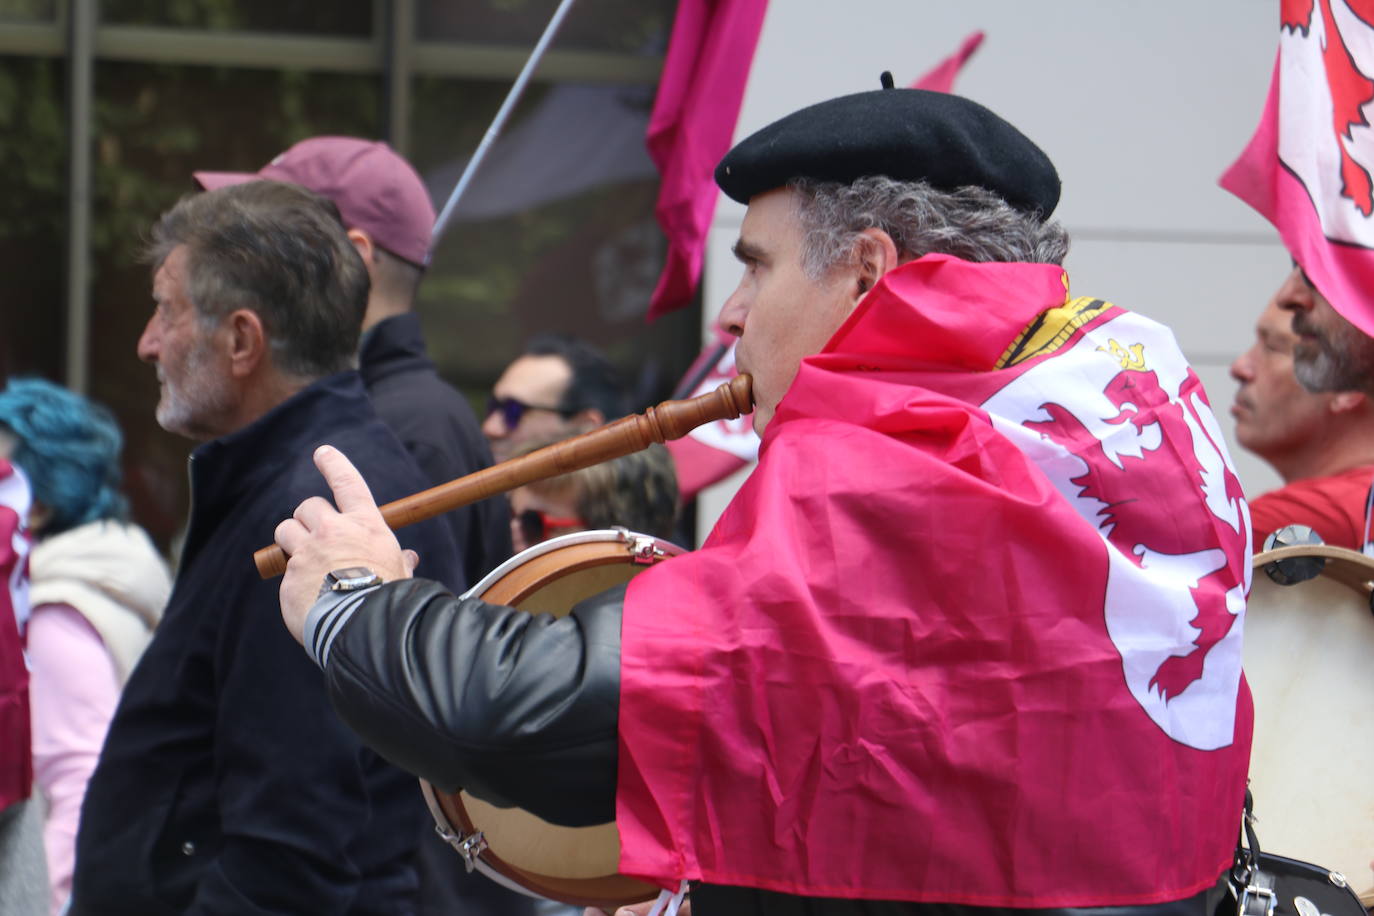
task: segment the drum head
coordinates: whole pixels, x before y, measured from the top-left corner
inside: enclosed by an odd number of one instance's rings
[[[1374,577],[1374,559],[1346,549],[1320,545],[1282,548],[1256,555],[1254,582],[1246,614],[1244,637],[1244,670],[1255,700],[1255,729],[1250,771],[1260,849],[1341,872],[1367,906],[1374,898],[1374,783],[1366,771],[1374,755],[1374,731],[1369,716],[1374,693],[1374,617],[1371,613],[1369,583]],[[1263,571],[1268,562],[1288,556],[1324,556],[1327,566],[1319,577],[1292,586],[1276,585]]]
[[[479,830],[486,842],[475,867],[509,888],[579,906],[617,907],[654,898],[658,887],[617,874],[620,844],[615,822],[574,829],[552,824],[520,808],[498,808],[463,791],[447,795],[422,782],[426,798],[440,828],[465,837]],[[655,538],[619,529],[573,533],[535,545],[495,569],[465,595],[534,612],[565,616],[577,602],[627,581],[649,566],[683,552],[682,548]]]

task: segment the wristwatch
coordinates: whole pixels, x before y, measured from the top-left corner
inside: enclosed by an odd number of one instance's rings
[[[357,566],[338,569],[330,572],[325,576],[321,590],[321,594],[327,591],[342,592],[352,592],[370,587],[382,583],[381,577],[372,570],[366,567]]]

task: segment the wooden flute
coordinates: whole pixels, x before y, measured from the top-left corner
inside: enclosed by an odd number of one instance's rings
[[[680,438],[701,425],[721,419],[734,419],[753,410],[752,379],[743,373],[709,393],[694,398],[666,401],[639,414],[629,416],[599,428],[381,506],[384,522],[394,530],[529,483],[571,472],[645,449],[651,444]],[[260,575],[266,579],[284,574],[288,557],[279,545],[273,544],[255,551],[253,558]]]

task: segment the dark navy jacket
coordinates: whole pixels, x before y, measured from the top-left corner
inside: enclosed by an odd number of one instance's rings
[[[492,465],[492,454],[473,412],[465,398],[439,376],[426,351],[417,314],[410,313],[391,317],[377,323],[364,334],[360,350],[360,371],[378,415],[393,430],[427,476],[427,486],[438,485]],[[457,592],[474,583],[513,553],[507,499],[499,495],[444,514],[462,557],[466,583],[444,582]]]
[[[334,444],[358,466],[380,502],[423,489],[424,477],[394,435],[376,418],[358,373],[346,372],[320,380],[247,427],[196,449],[191,459],[192,509],[176,583],[165,616],[125,689],[82,809],[71,914],[233,914],[243,916],[268,913],[401,914],[413,912],[415,845],[427,816],[415,780],[367,749],[333,713],[319,671],[289,635],[280,617],[277,580],[260,580],[251,558],[254,550],[272,542],[275,528],[305,497],[329,493],[310,456],[319,444]],[[419,551],[423,574],[447,582],[460,575],[449,528],[433,519],[397,532],[402,544]]]
[[[418,316],[410,313],[383,319],[365,332],[360,345],[360,370],[378,415],[392,429],[423,470],[430,487],[491,466],[493,460],[488,443],[467,400],[440,377],[427,353]],[[528,916],[533,913],[533,901],[488,881],[480,872],[467,873],[451,847],[437,840],[431,823],[424,825],[419,848],[420,893],[419,912],[427,916],[499,914],[503,916]],[[462,559],[463,582],[442,580],[455,594],[474,584],[512,554],[509,505],[504,494],[444,514]]]

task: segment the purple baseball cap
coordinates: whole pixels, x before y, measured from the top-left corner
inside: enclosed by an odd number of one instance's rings
[[[428,264],[431,235],[436,216],[428,191],[414,168],[384,142],[337,136],[322,136],[301,141],[280,154],[256,173],[196,171],[192,176],[206,191],[261,178],[298,184],[335,201],[346,227],[362,229],[382,248],[421,267]]]

